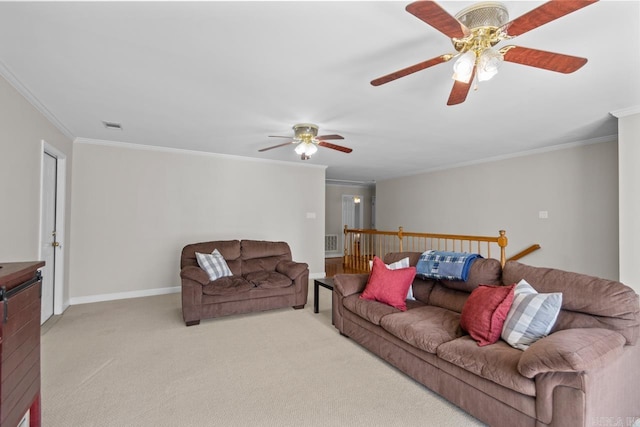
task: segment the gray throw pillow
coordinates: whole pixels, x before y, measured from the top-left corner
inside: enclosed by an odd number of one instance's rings
[[[210,280],[213,281],[219,278],[233,275],[228,266],[225,260],[218,250],[216,249],[210,254],[204,254],[197,252],[195,253],[197,261],[200,267],[207,272]]]
[[[562,293],[549,293],[545,294],[539,293],[528,283],[523,279],[515,286],[513,303],[506,318],[501,336],[503,340],[515,348],[525,350],[533,343],[549,334],[557,319],[562,303]]]

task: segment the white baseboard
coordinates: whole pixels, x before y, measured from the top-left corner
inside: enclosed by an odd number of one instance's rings
[[[80,297],[70,298],[70,305],[76,305],[90,303],[107,301],[142,297],[160,295],[175,293],[179,293],[182,289],[179,285],[174,287],[170,287],[124,292],[105,294]]]

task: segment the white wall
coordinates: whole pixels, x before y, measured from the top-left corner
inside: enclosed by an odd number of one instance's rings
[[[183,245],[203,241],[229,239],[281,240],[290,243],[294,260],[309,263],[311,275],[324,276],[325,167],[247,159],[238,157],[84,140],[76,142],[74,150],[72,221],[72,260],[70,278],[72,303],[164,292],[179,285],[179,258]],[[315,213],[315,219],[307,218],[307,213]]]
[[[70,195],[72,154],[72,141],[64,135],[8,82],[0,76],[0,262],[38,261],[40,240],[41,168],[43,140],[66,156],[67,170],[66,182],[67,186],[66,194]],[[63,244],[62,251],[68,251],[69,233],[69,221],[67,216],[64,235],[58,237]],[[63,291],[65,296],[68,295],[69,256],[65,260]],[[70,197],[67,197],[66,212],[70,212]]]
[[[375,194],[375,187],[371,186],[355,185],[344,185],[327,183],[325,197],[325,207],[326,215],[325,228],[326,234],[336,234],[339,236],[340,246],[341,248],[344,236],[342,221],[342,195],[360,195],[364,198],[362,199],[363,213],[363,224],[361,228],[371,228],[372,210],[372,198]]]
[[[394,230],[403,225],[405,231],[462,234],[497,235],[499,229],[506,229],[508,238],[507,257],[516,253],[535,243],[540,243],[542,249],[522,259],[523,263],[565,269],[612,279],[618,279],[618,189],[617,142],[613,141],[576,146],[452,169],[378,182],[376,187],[377,199],[377,229]],[[548,219],[539,219],[539,211],[548,211]]]
[[[618,123],[619,137],[619,178],[620,242],[620,280],[632,287],[640,294],[640,166],[639,168],[640,152],[640,114],[637,107],[633,112],[620,112],[615,114],[619,119]]]

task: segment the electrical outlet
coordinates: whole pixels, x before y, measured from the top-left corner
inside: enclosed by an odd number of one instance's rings
[[[539,219],[548,219],[548,211],[539,211]]]

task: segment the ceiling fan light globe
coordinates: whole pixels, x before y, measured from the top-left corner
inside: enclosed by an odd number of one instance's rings
[[[454,79],[464,83],[469,83],[470,80],[473,73],[474,65],[475,67],[476,56],[473,51],[467,51],[456,60],[453,67],[454,73],[452,77]]]
[[[294,150],[295,150],[296,154],[300,155],[304,153],[305,153],[306,149],[305,145],[307,144],[303,142],[302,142],[296,146]]]
[[[478,61],[478,81],[486,81],[490,79],[497,74],[499,69],[502,64],[503,60],[502,54],[498,51],[492,48],[486,48],[482,53]]]
[[[316,145],[312,143],[308,143],[306,148],[305,153],[308,156],[310,156],[318,151],[318,149]]]

